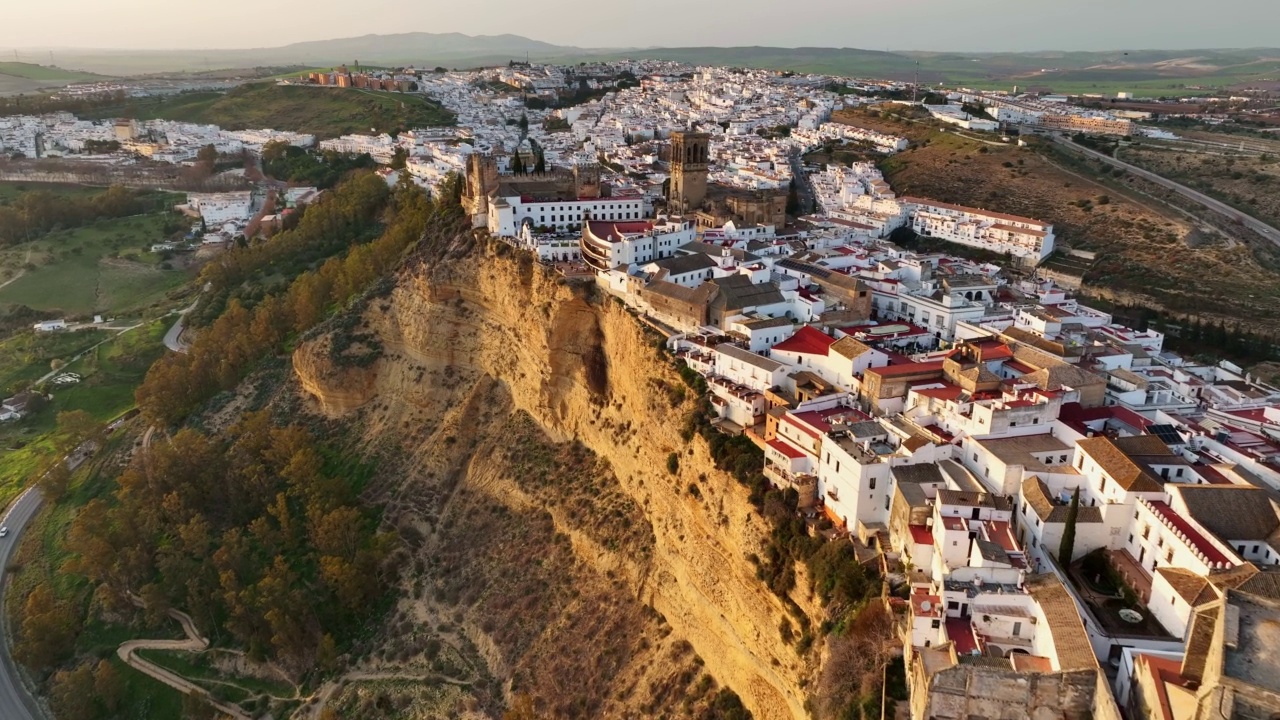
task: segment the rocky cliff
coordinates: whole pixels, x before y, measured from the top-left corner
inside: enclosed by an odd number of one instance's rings
[[[410,623],[452,631],[482,659],[495,704],[523,692],[556,715],[600,717],[694,714],[710,684],[732,688],[756,718],[805,718],[803,685],[813,669],[778,634],[788,610],[761,582],[749,557],[759,551],[768,528],[747,502],[747,490],[714,467],[702,440],[684,441],[678,432],[694,401],[676,389],[681,380],[655,353],[655,336],[613,300],[597,298],[592,288],[573,287],[503,245],[480,245],[464,258],[403,269],[391,293],[367,302],[359,329],[361,342],[382,347],[375,363],[349,363],[330,336],[306,341],[294,352],[294,370],[313,409],[363,434],[363,442],[408,458],[377,487],[415,557],[391,625]],[[666,468],[672,452],[680,458],[677,475]]]

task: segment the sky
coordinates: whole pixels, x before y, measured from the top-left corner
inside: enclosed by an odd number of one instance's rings
[[[870,0],[642,0],[638,2],[581,2],[577,0],[320,0],[283,4],[251,0],[18,0],[7,2],[0,25],[0,49],[58,47],[142,49],[252,48],[375,33],[458,32],[474,35],[510,33],[557,44],[588,48],[729,45],[852,47],[879,50],[1019,51],[1258,47],[1280,45],[1280,2],[1276,0]]]

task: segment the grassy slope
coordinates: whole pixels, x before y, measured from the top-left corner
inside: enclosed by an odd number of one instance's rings
[[[0,290],[0,303],[22,304],[39,310],[60,311],[70,315],[84,315],[100,312],[118,313],[150,305],[190,279],[185,271],[159,269],[157,255],[143,251],[143,247],[163,239],[164,214],[107,220],[85,227],[53,233],[41,239],[0,250],[0,282],[9,279],[29,262],[37,266]],[[119,252],[120,258],[107,257]]]
[[[215,124],[228,129],[269,128],[309,133],[325,138],[356,132],[384,131],[449,124],[453,122],[453,116],[441,107],[418,95],[351,89],[281,86],[270,83],[252,83],[225,93],[192,93],[139,100],[123,107],[100,109],[95,115],[107,116],[121,114],[144,119],[160,118],[180,121]]]

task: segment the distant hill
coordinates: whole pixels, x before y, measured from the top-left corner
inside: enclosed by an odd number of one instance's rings
[[[40,88],[64,85],[70,83],[104,79],[102,76],[87,72],[22,62],[0,62],[0,94],[8,94],[33,91]]]
[[[323,67],[358,61],[372,65],[465,68],[503,64],[514,58],[559,63],[630,58],[666,59],[694,64],[712,64],[853,76],[909,80],[918,72],[925,83],[971,84],[982,87],[1026,86],[1047,87],[1066,92],[1110,91],[1125,89],[1162,94],[1182,93],[1187,85],[1231,86],[1280,81],[1280,49],[1271,48],[1152,51],[996,53],[890,52],[846,48],[708,47],[658,48],[581,48],[555,45],[515,35],[476,36],[414,32],[303,42],[280,47],[240,50],[115,51],[98,50],[58,50],[59,61],[66,65],[111,74],[198,71],[220,68],[275,67]]]

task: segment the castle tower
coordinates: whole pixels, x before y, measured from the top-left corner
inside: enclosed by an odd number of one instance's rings
[[[498,173],[496,160],[487,153],[477,152],[468,156],[462,202],[465,210],[473,218],[473,227],[483,227],[487,220],[489,194],[498,187]]]
[[[579,198],[601,198],[600,169],[599,164],[593,161],[582,160],[574,162],[573,169],[575,195]]]
[[[671,134],[671,174],[669,194],[669,207],[674,213],[682,215],[693,213],[700,208],[706,195],[707,185],[710,135],[706,133],[683,131],[676,131]]]

